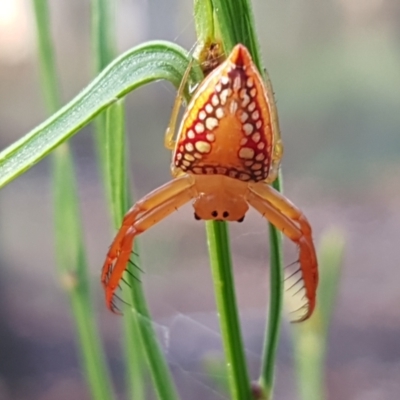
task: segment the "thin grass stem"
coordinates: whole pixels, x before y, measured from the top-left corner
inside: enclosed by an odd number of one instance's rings
[[[266,331],[262,361],[262,366],[259,381],[263,397],[271,400],[273,388],[276,354],[279,341],[281,316],[283,299],[283,280],[282,237],[278,230],[270,224],[269,226],[270,238],[270,297],[269,304],[268,325]],[[256,65],[263,76],[267,83],[267,87],[272,90],[268,75],[262,65],[251,5],[249,0],[213,0],[214,9],[226,51],[229,52],[235,44],[240,43],[244,44],[249,50]],[[280,175],[273,184],[274,188],[281,192],[282,183],[282,179]]]
[[[145,388],[143,383],[144,365],[143,361],[147,360],[151,376],[153,380],[157,394],[160,400],[173,400],[178,398],[173,381],[161,349],[158,344],[156,335],[153,328],[152,321],[141,284],[140,279],[135,279],[128,273],[126,279],[130,294],[128,303],[133,304],[133,310],[125,306],[123,319],[124,351],[126,362],[126,372],[128,395],[132,400],[144,398],[145,394]],[[113,221],[114,228],[118,229],[125,214],[131,205],[126,156],[127,142],[125,132],[125,121],[124,104],[122,100],[114,104],[98,117],[96,123],[97,134],[96,139],[98,151],[100,168],[102,172],[104,184],[109,202],[109,208]],[[105,0],[92,0],[93,18],[92,26],[96,63],[99,73],[110,60],[113,54],[114,42],[109,26],[113,25],[109,2]],[[140,272],[134,271],[136,277]],[[136,259],[136,264],[140,261]]]
[[[85,249],[81,233],[80,216],[73,163],[68,144],[64,145],[58,148],[53,157],[54,212],[56,252],[60,277],[62,283],[69,296],[72,313],[76,328],[81,361],[91,395],[93,399],[108,400],[113,398],[111,385],[100,341],[98,337],[90,296]],[[37,30],[38,46],[42,87],[46,105],[49,113],[55,112],[60,106],[60,101],[50,28],[48,4],[46,0],[34,0],[34,6]]]

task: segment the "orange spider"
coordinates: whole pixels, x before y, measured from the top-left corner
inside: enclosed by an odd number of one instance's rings
[[[174,150],[171,169],[173,180],[155,190],[136,203],[127,213],[106,257],[101,278],[105,291],[107,307],[116,312],[113,299],[130,257],[134,238],[148,229],[191,200],[196,220],[243,221],[250,205],[299,247],[299,268],[295,273],[300,275],[296,282],[302,281],[305,303],[301,308],[304,312],[297,321],[306,320],[314,310],[318,276],[317,261],[309,224],[303,213],[281,194],[268,185],[276,179],[283,150],[279,132],[276,108],[270,83],[264,83],[245,46],[238,44],[234,48],[228,58],[211,72],[200,84],[187,107],[181,123],[177,139],[174,141],[174,129],[181,101],[176,102],[172,114],[170,126],[166,133],[165,142],[167,148]],[[178,92],[182,93],[190,69],[189,65]]]

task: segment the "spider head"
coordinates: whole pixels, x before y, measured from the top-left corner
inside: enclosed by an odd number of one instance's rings
[[[215,193],[203,193],[198,196],[194,202],[193,206],[195,211],[195,218],[199,220],[235,221],[242,222],[249,206],[242,196],[233,196],[227,192],[220,191]]]

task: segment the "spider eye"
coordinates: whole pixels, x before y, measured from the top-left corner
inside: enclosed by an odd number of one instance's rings
[[[237,220],[237,222],[241,223],[241,221],[242,223],[245,217],[244,215],[243,217]]]
[[[218,212],[215,210],[214,211],[213,210],[211,214],[213,217],[217,217],[218,216]]]
[[[229,216],[229,212],[225,211],[223,213],[223,217],[226,218]]]
[[[196,220],[200,220],[201,218],[195,213],[194,212],[194,217]]]

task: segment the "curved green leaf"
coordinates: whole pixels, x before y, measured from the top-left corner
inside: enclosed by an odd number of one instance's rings
[[[106,68],[90,85],[59,111],[32,131],[0,153],[0,188],[17,177],[47,155],[56,147],[75,133],[103,110],[135,88],[152,81],[164,79],[169,81],[177,87],[187,66],[189,57],[187,51],[173,43],[159,41],[145,43],[130,50],[119,57]],[[201,80],[202,74],[199,68],[194,67],[192,70],[188,85]]]

